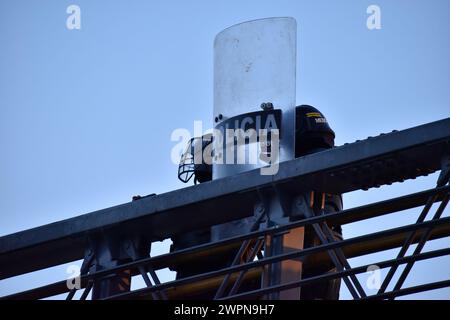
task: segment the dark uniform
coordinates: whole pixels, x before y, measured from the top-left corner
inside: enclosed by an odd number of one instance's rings
[[[296,108],[296,134],[295,157],[299,157],[333,148],[335,135],[322,113],[314,107],[307,105],[302,105]],[[301,291],[301,299],[313,300],[314,299],[337,300],[339,297],[340,283],[340,279],[318,282],[308,285],[302,286]],[[316,215],[331,213],[341,211],[343,207],[341,195],[334,195],[326,194],[322,212],[322,194],[314,194],[315,197],[313,209]],[[320,266],[313,265],[313,262],[306,259],[303,265],[303,272],[302,277],[306,278],[323,274],[330,271],[334,271],[335,267],[330,261]],[[320,245],[321,243],[312,226],[307,226],[305,230],[304,248]],[[342,231],[340,226],[332,228],[333,237],[337,240],[342,239]]]

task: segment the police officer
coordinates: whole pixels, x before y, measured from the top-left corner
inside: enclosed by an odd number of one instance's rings
[[[310,154],[326,150],[334,147],[334,143],[335,135],[323,114],[313,106],[307,105],[296,106],[296,131],[295,154],[296,158]],[[311,300],[316,299],[335,300],[339,299],[340,279],[334,279],[332,280],[315,282],[311,284],[302,286],[301,291],[301,299]],[[341,211],[343,207],[341,195],[319,194],[312,191],[305,197],[313,199],[313,209],[316,215],[336,212]],[[313,263],[306,259],[303,265],[303,272],[302,277],[306,278],[323,274],[330,271],[335,271],[335,266],[329,261],[325,264],[313,267]],[[304,248],[320,245],[321,243],[312,226],[306,226],[305,231]],[[342,231],[340,226],[336,226],[331,229],[334,238],[338,240],[342,239]],[[322,207],[322,197],[324,197],[323,208]]]

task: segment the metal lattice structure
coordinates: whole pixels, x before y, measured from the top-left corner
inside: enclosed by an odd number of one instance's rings
[[[154,195],[132,202],[6,236],[0,238],[0,280],[77,260],[84,259],[81,271],[81,299],[86,299],[92,290],[92,299],[186,299],[207,293],[215,299],[251,299],[270,298],[271,294],[325,280],[341,278],[355,299],[392,299],[396,297],[450,286],[450,279],[406,288],[402,287],[415,262],[450,255],[450,246],[437,250],[422,252],[427,240],[450,237],[450,217],[442,217],[449,200],[450,148],[450,118],[401,131],[385,134],[281,163],[278,175],[264,176],[255,170],[159,195]],[[296,213],[302,218],[250,233],[153,257],[149,255],[151,244],[181,233],[255,215],[267,220],[262,193],[273,192],[282,195],[286,216]],[[316,215],[304,209],[297,195],[313,190],[322,193],[339,194],[361,189],[365,190],[430,174],[441,170],[435,188],[325,215]],[[332,238],[329,227],[348,224],[413,208],[420,208],[416,223],[343,240]],[[245,284],[259,279],[264,268],[272,267],[283,261],[308,259],[310,268],[332,263],[336,271],[294,281],[263,285],[249,289]],[[163,283],[157,277],[156,270],[192,262],[205,256],[214,257],[232,249],[238,253],[232,264],[224,268]],[[374,263],[389,270],[377,294],[368,296],[355,275],[367,271],[368,265],[351,267],[347,259],[395,248],[401,248],[395,258]],[[316,246],[273,255],[261,251],[264,243],[296,228],[311,226],[322,244]],[[40,299],[66,293],[68,299],[73,299],[76,290],[67,288],[67,281],[63,281],[7,296],[1,299]],[[131,291],[127,282],[133,275],[141,275],[148,287]],[[405,266],[392,290],[386,290],[399,266]],[[412,244],[417,244],[411,255],[405,255]],[[434,203],[438,207],[432,214]]]

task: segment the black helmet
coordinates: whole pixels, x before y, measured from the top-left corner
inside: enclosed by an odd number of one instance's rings
[[[297,157],[323,149],[328,149],[334,146],[335,133],[330,127],[324,115],[317,109],[309,105],[301,105],[296,107],[295,151]]]

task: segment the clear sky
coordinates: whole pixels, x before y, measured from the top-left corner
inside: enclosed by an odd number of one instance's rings
[[[216,34],[226,27],[243,21],[274,16],[290,16],[296,18],[298,26],[297,104],[313,104],[325,114],[337,135],[337,145],[385,132],[407,128],[448,117],[450,113],[450,0],[401,0],[289,1],[285,0],[169,1],[42,0],[38,1],[0,0],[0,236],[129,201],[134,194],[160,193],[184,187],[176,178],[177,166],[171,162],[170,152],[175,143],[169,139],[173,130],[179,128],[193,129],[194,119],[210,123],[213,107],[213,41]],[[437,175],[381,189],[356,192],[344,196],[344,204],[347,208],[381,199],[433,187]],[[418,213],[417,209],[345,227],[343,236],[348,237],[413,222]],[[66,278],[65,267],[0,282],[0,295]],[[450,258],[438,258],[427,264],[419,263],[405,285],[448,279],[450,275]],[[67,7],[76,3],[81,9],[81,30],[66,29]],[[373,3],[381,8],[381,30],[368,30],[366,9]],[[355,264],[392,257],[396,250],[351,260]],[[415,295],[419,298],[450,298],[450,289]],[[448,247],[450,239],[431,242],[427,248]],[[169,248],[167,240],[153,251],[157,254]],[[174,275],[164,270],[160,275],[165,281]],[[343,288],[341,297],[350,298],[348,292]]]

